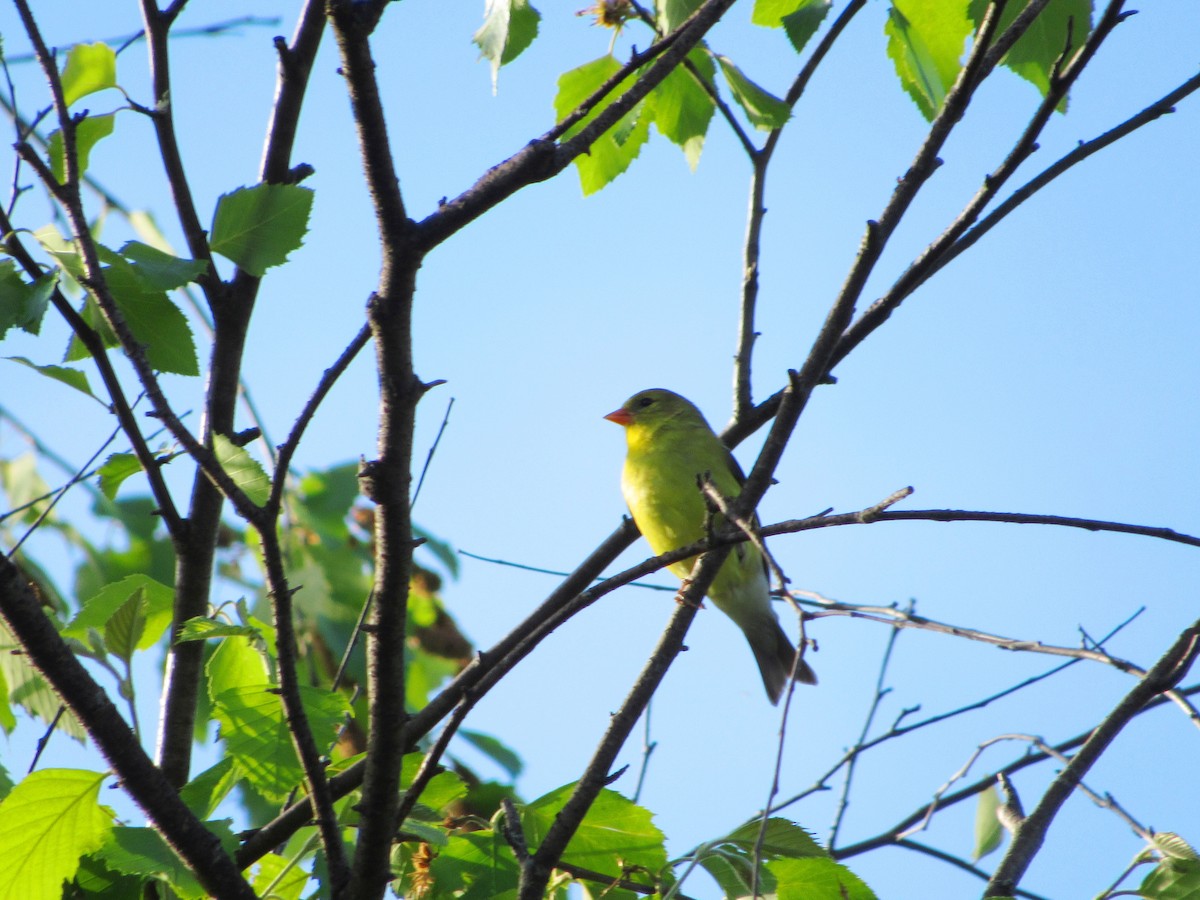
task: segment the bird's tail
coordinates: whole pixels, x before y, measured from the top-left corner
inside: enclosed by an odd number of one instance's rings
[[[814,671],[803,658],[796,660],[796,649],[776,619],[772,614],[769,619],[765,617],[743,629],[760,670],[766,691],[772,704],[777,704],[795,666],[795,680],[803,684],[816,685],[818,680]]]

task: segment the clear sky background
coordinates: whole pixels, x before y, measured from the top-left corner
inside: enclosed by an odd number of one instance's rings
[[[1057,513],[1200,531],[1198,239],[1200,99],[1195,99],[1065,175],[922,288],[815,393],[760,513],[765,522],[870,506],[906,484],[917,490],[905,506]],[[639,388],[665,386],[692,398],[718,428],[728,420],[749,167],[733,137],[715,120],[696,173],[656,134],[627,175],[585,200],[574,171],[521,192],[430,255],[418,278],[416,367],[423,378],[448,380],[422,403],[416,446],[423,459],[452,396],[454,408],[414,515],[421,526],[468,552],[527,565],[569,571],[620,522],[623,434],[601,418]],[[1153,539],[1014,525],[888,523],[804,533],[772,543],[795,586],[858,604],[916,603],[922,615],[1000,634],[1066,645],[1106,633],[1141,607],[1147,608],[1107,649],[1147,667],[1197,615],[1200,553]],[[885,3],[872,3],[859,15],[800,101],[770,173],[753,390],[763,400],[800,364],[856,252],[866,219],[878,216],[926,131],[885,57]],[[497,95],[471,41],[484,4],[406,0],[390,7],[373,45],[407,206],[419,218],[551,126],[556,76],[606,52],[610,35],[564,3],[542,2],[542,36],[501,76]],[[273,439],[280,441],[321,375],[358,329],[379,268],[375,232],[332,40],[327,38],[316,67],[294,159],[315,166],[313,225],[302,249],[265,279],[249,341],[246,377]],[[755,815],[770,788],[780,713],[766,701],[748,649],[730,622],[711,609],[701,613],[654,703],[649,737],[656,743],[642,797],[678,855]],[[670,594],[622,588],[562,628],[481,703],[467,724],[510,743],[527,762],[518,789],[530,800],[577,777],[673,611]],[[874,751],[861,760],[840,843],[870,838],[926,803],[983,741],[1008,732],[1065,740],[1102,718],[1134,683],[1113,669],[1086,663],[1009,699]],[[202,218],[224,192],[254,182],[276,73],[271,36],[291,31],[295,5],[273,2],[191,4],[179,27],[199,26],[246,14],[281,16],[281,25],[175,43],[174,106]],[[1155,100],[1196,71],[1200,7],[1185,0],[1161,0],[1119,27],[1016,183]],[[781,776],[783,798],[805,789],[859,736],[889,631],[873,623],[830,617],[809,625],[821,687],[796,694]],[[1010,148],[1039,99],[1030,85],[1003,72],[983,89],[863,294],[869,303],[947,223]],[[1200,735],[1174,707],[1132,723],[1088,779],[1148,826],[1200,842],[1200,814],[1189,776]],[[897,642],[877,729],[917,705],[920,717],[954,709],[1054,666],[1055,659],[910,631]],[[1091,896],[1106,887],[1142,844],[1117,817],[1077,795],[1067,803],[1023,886],[1051,898]],[[492,645],[553,589],[556,578],[467,559],[444,599],[480,648]],[[4,364],[2,402],[68,459],[82,464],[114,426],[103,409],[12,364]],[[358,358],[321,409],[296,461],[304,469],[373,455],[377,394],[370,351]],[[179,241],[147,121],[128,111],[93,156],[92,173],[131,207],[154,210],[167,235]],[[979,892],[983,883],[934,860],[894,848],[847,861],[883,898],[958,898]],[[783,34],[750,27],[748,5],[739,3],[709,39],[759,83],[782,95],[799,65]],[[139,28],[134,4],[41,3],[34,5],[52,45],[127,34]],[[939,814],[921,840],[969,857],[974,806]],[[825,839],[838,798],[829,790],[784,813]],[[45,341],[10,335],[0,352],[56,363],[66,335]],[[136,100],[148,102],[143,47],[122,55],[118,79]],[[1043,764],[1014,779],[1029,808],[1056,771]],[[13,68],[23,110],[44,102],[33,66]],[[202,381],[168,377],[178,409],[198,406]],[[28,49],[11,6],[0,17],[7,54]],[[612,787],[632,795],[642,752],[638,737],[621,756],[632,768]],[[1024,752],[1017,742],[989,750],[973,774],[1001,765]],[[8,770],[24,771],[31,742],[0,743]],[[616,43],[621,57],[650,38],[634,27]],[[55,764],[89,764],[57,738]],[[0,454],[20,453],[20,440],[0,430]],[[687,893],[711,898],[715,889],[696,878]],[[98,95],[93,112],[115,109],[120,98]],[[761,435],[737,452],[748,469]],[[649,555],[640,541],[617,566]],[[119,245],[124,225],[112,221],[106,239]]]

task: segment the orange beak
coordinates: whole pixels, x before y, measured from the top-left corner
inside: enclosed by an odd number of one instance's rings
[[[620,408],[602,417],[621,426],[629,426],[633,420],[631,413],[624,408]]]

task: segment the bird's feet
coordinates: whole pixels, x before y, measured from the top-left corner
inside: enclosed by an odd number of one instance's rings
[[[686,604],[691,606],[696,609],[704,609],[703,601],[692,601],[686,598],[685,594],[688,588],[692,583],[690,579],[684,579],[681,584],[680,590],[675,597],[675,601],[679,604]]]

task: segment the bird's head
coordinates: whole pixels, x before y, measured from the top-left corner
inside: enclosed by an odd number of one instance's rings
[[[657,388],[642,391],[632,396],[618,409],[608,414],[603,418],[625,427],[651,432],[668,423],[692,426],[705,424],[702,414],[691,402],[671,391]]]

